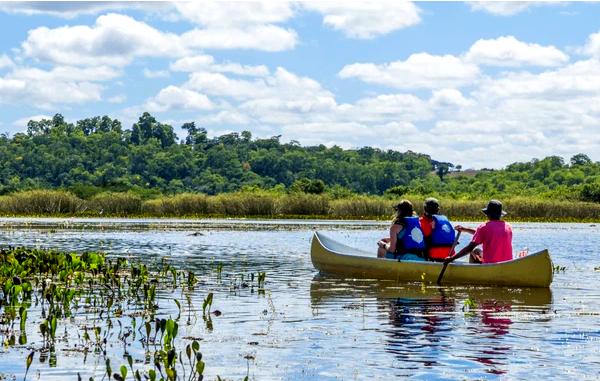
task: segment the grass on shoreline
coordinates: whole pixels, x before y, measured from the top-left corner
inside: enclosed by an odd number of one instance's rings
[[[262,191],[229,193],[212,196],[201,194],[186,193],[146,200],[133,193],[101,193],[88,200],[81,199],[69,192],[58,190],[33,190],[0,196],[0,216],[15,216],[108,217],[152,217],[211,218],[226,217],[251,218],[350,219],[389,220],[393,213],[392,206],[400,200],[382,196],[357,196],[335,199],[328,195],[318,195],[299,193],[284,194]],[[501,200],[509,214],[506,218],[512,221],[560,222],[600,222],[600,203],[594,203],[515,197]],[[484,220],[480,209],[485,206],[488,200],[458,200],[440,197],[442,212],[455,220]],[[414,204],[417,214],[422,212],[423,196],[403,196]]]

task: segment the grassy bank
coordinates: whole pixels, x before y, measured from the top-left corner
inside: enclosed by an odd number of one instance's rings
[[[0,196],[0,216],[44,216],[121,217],[242,217],[283,218],[363,219],[389,219],[393,213],[392,206],[400,199],[380,196],[353,196],[337,199],[330,196],[299,193],[279,193],[262,191],[250,192],[226,193],[213,196],[187,193],[171,196],[164,196],[152,199],[144,199],[140,196],[132,193],[101,193],[89,199],[82,199],[68,192],[59,190],[33,190]],[[515,221],[600,221],[600,204],[572,201],[560,201],[519,197],[502,200],[509,214],[508,219]],[[483,220],[481,209],[489,200],[459,200],[447,198],[440,198],[443,213],[454,219],[467,220]],[[424,196],[405,196],[416,206],[416,211],[420,213]]]

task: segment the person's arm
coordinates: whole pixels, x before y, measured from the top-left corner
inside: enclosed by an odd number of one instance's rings
[[[471,241],[470,243],[453,256],[445,259],[444,262],[451,262],[468,254],[474,249],[478,246],[478,243]]]
[[[396,249],[397,241],[397,236],[400,232],[402,230],[402,226],[398,224],[395,224],[390,227],[390,238],[389,242],[386,243],[386,250],[393,253]]]
[[[475,234],[476,230],[471,228],[465,227],[461,225],[456,225],[455,228],[456,231],[469,233],[470,234]]]

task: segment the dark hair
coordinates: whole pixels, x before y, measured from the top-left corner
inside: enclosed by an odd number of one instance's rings
[[[425,214],[429,216],[440,213],[439,212],[439,208],[440,208],[438,200],[432,197],[426,199],[423,205],[424,213]]]
[[[411,202],[407,200],[402,200],[401,202],[394,206],[395,211],[396,209],[396,214],[394,217],[393,223],[402,223],[404,218],[407,217],[412,217],[414,213],[414,211],[413,206]]]

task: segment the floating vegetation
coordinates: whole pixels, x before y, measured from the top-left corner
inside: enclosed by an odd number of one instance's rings
[[[473,317],[476,316],[475,311],[474,311],[477,307],[477,305],[475,301],[469,298],[466,298],[463,303],[462,310],[465,314],[465,316]]]
[[[88,380],[98,379],[167,381],[184,380],[203,380],[205,367],[198,338],[187,337],[179,338],[180,324],[191,325],[193,311],[192,296],[199,281],[197,275],[190,271],[179,271],[164,260],[153,271],[145,263],[131,263],[123,258],[108,259],[103,253],[92,252],[77,254],[51,250],[8,247],[0,250],[0,338],[5,348],[26,348],[29,352],[24,361],[23,381],[27,376],[36,356],[41,364],[48,360],[49,367],[57,367],[58,361],[57,350],[82,352],[85,359],[89,353],[103,358],[105,367],[103,375],[97,373]],[[213,292],[207,292],[202,308],[202,314],[208,330],[212,330],[211,310],[214,298]],[[122,348],[122,358],[126,363],[112,367],[116,348]],[[265,273],[258,273],[257,282],[252,283],[251,288],[264,289]],[[143,358],[136,358],[128,352],[134,342],[143,354]],[[166,314],[174,310],[158,304],[170,300],[175,301],[176,314]],[[157,296],[173,293],[185,297],[184,303],[177,298],[171,299]],[[36,335],[37,340],[29,342],[28,335]],[[181,316],[187,312],[186,323],[181,322]],[[212,314],[218,316],[222,313],[216,309]]]
[[[557,265],[553,266],[553,273],[556,273],[563,272],[567,269],[566,268],[565,266],[564,266]]]

